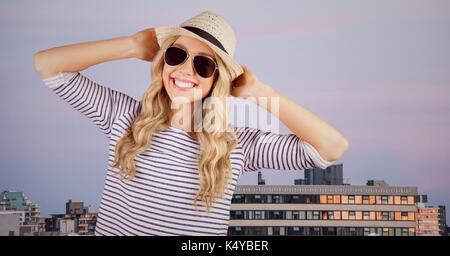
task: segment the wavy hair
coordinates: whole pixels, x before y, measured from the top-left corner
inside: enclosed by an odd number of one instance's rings
[[[195,131],[195,135],[200,145],[200,152],[198,162],[199,188],[193,202],[197,208],[199,201],[204,203],[208,212],[216,199],[224,197],[225,190],[231,181],[232,171],[230,155],[237,142],[235,133],[228,125],[228,98],[232,83],[230,72],[219,56],[214,53],[219,71],[214,80],[212,89],[205,98],[201,100],[203,104],[194,104],[202,106],[202,109],[194,108],[194,116],[201,111],[203,116],[200,120],[203,128],[199,131]],[[136,176],[135,156],[147,150],[150,145],[154,133],[167,129],[170,125],[170,119],[168,115],[170,111],[171,101],[164,87],[162,75],[164,64],[164,50],[175,42],[178,36],[167,39],[161,46],[161,50],[155,56],[152,66],[152,80],[151,84],[144,94],[141,103],[141,110],[138,116],[134,119],[122,138],[118,142],[115,149],[115,159],[112,167],[120,169],[120,178],[130,180]]]

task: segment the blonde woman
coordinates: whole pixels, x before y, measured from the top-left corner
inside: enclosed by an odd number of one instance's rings
[[[136,33],[131,36],[81,43],[48,49],[35,53],[35,68],[47,86],[65,101],[92,120],[109,138],[109,163],[95,233],[97,235],[227,235],[230,206],[233,192],[240,175],[263,168],[285,170],[300,170],[315,167],[326,168],[339,158],[348,148],[347,140],[334,128],[301,106],[281,95],[269,86],[260,81],[251,70],[236,63],[233,58],[236,45],[235,32],[224,18],[207,10],[184,22],[179,26],[150,28]],[[99,63],[126,58],[136,58],[152,62],[152,82],[140,101],[136,100],[125,94],[99,84],[79,72]],[[277,116],[293,133],[285,135],[268,132],[255,128],[230,126],[227,111],[229,95],[253,101],[271,111],[271,104],[260,104],[260,99],[277,99],[279,112]]]

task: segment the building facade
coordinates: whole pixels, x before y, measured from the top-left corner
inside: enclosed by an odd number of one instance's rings
[[[441,236],[440,223],[439,208],[437,207],[428,206],[423,203],[417,203],[417,209],[416,218],[417,220],[416,235],[421,236]]]
[[[51,217],[45,220],[46,228],[46,232],[59,232],[59,235],[92,235],[94,234],[97,217],[97,213],[90,213],[88,207],[85,207],[83,202],[74,202],[70,199],[66,204],[66,214],[52,214]]]
[[[392,187],[381,181],[369,181],[367,186],[333,185],[287,185],[283,186],[255,185],[238,186],[233,196],[230,215],[229,235],[300,235],[319,236],[323,235],[336,236],[368,235],[391,236],[411,236],[416,234],[416,211],[415,198],[417,194],[417,187]]]
[[[22,225],[35,225],[39,221],[40,215],[40,209],[38,205],[33,203],[23,192],[8,191],[4,191],[0,193],[0,211],[12,211],[21,212],[20,223]]]

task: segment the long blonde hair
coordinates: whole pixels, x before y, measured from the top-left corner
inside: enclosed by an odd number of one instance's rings
[[[209,212],[213,202],[217,199],[223,197],[226,189],[232,177],[232,169],[230,159],[231,152],[236,144],[236,133],[228,127],[228,98],[231,87],[231,75],[223,61],[214,53],[219,70],[210,93],[203,99],[208,99],[205,103],[209,102],[215,106],[211,108],[203,108],[202,113],[206,116],[214,117],[214,124],[194,134],[200,145],[200,152],[198,164],[199,181],[200,186],[193,203],[203,202]],[[164,87],[162,73],[165,62],[163,57],[165,49],[174,43],[178,37],[170,37],[161,45],[161,49],[154,58],[152,66],[152,80],[151,84],[144,94],[141,103],[141,111],[131,124],[117,144],[115,150],[115,159],[112,166],[120,169],[120,176],[125,179],[132,179],[136,174],[135,156],[143,152],[150,146],[153,133],[167,129],[170,125],[170,119],[168,115],[171,103],[170,99]]]

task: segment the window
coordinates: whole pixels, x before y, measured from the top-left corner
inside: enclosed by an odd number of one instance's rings
[[[306,219],[309,220],[313,219],[312,215],[312,211],[307,211],[306,214]]]
[[[414,221],[415,219],[415,213],[413,212],[408,212],[408,220],[410,221]]]
[[[243,219],[243,216],[242,211],[237,211],[233,212],[235,213],[235,219]]]
[[[355,196],[353,195],[349,195],[348,198],[348,203],[351,204],[355,204]]]
[[[406,196],[401,196],[400,201],[401,199],[401,204],[404,205],[408,204],[408,197]]]
[[[298,195],[293,195],[291,199],[291,203],[300,203],[300,196]]]
[[[300,216],[299,211],[293,211],[292,214],[293,219],[296,220],[301,219],[299,218]]]
[[[243,203],[242,196],[240,195],[235,195],[233,199],[233,202],[236,203]]]
[[[324,220],[333,220],[334,218],[334,212],[332,211],[324,211],[322,215]]]
[[[261,196],[262,195],[254,195],[254,203],[262,203]]]
[[[255,219],[262,219],[262,214],[260,210],[256,210],[255,212],[254,210],[254,215]]]
[[[384,195],[382,196],[381,197],[381,204],[388,204],[388,196]]]
[[[348,220],[349,219],[348,212],[349,211],[342,211],[342,220]]]
[[[370,228],[366,227],[364,229],[364,236],[368,236],[370,233]]]
[[[273,227],[273,235],[280,235],[280,227]]]
[[[358,220],[362,220],[362,212],[360,211],[356,211],[355,219]]]
[[[332,227],[327,227],[323,228],[323,235],[328,236],[333,236],[337,235],[336,228]]]
[[[402,228],[401,230],[402,234],[400,235],[405,236],[409,236],[409,229],[407,228]]]
[[[348,196],[347,195],[343,195],[341,196],[342,204],[348,204]]]
[[[363,195],[362,198],[362,203],[365,204],[369,204],[369,196],[367,195]]]
[[[333,198],[333,203],[336,204],[340,204],[341,202],[341,196],[339,195],[334,195]]]
[[[310,228],[310,235],[313,236],[320,236],[320,227],[314,227]]]
[[[327,202],[328,204],[332,204],[333,202],[333,195],[327,195]]]
[[[305,228],[303,227],[287,227],[287,231],[288,235],[304,235],[305,233]]]
[[[339,211],[334,211],[334,215],[333,213],[334,216],[333,216],[335,220],[340,220],[341,218],[341,212]]]
[[[292,211],[286,211],[286,219],[292,219]]]
[[[305,220],[306,218],[306,212],[304,211],[299,211],[299,219],[301,220]]]
[[[270,214],[271,212],[270,217],[270,219],[282,219],[282,215],[280,211],[271,211]]]
[[[363,220],[370,220],[370,212],[368,211],[364,211],[363,214]]]
[[[408,219],[408,212],[401,212],[401,220],[403,221],[407,221]]]
[[[350,211],[348,212],[349,218],[349,220],[355,220],[356,218],[356,212],[354,211]]]
[[[314,220],[318,220],[321,219],[320,216],[320,211],[313,211],[313,218]]]
[[[386,220],[384,221],[390,220],[389,217],[389,212],[383,211],[382,213],[381,211],[382,219],[382,220]]]
[[[279,195],[273,195],[273,203],[282,203],[281,196]]]

